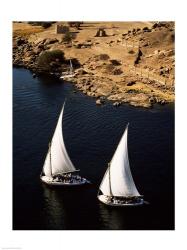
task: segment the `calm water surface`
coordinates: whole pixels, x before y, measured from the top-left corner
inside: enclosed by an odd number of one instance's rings
[[[73,85],[67,83],[63,84],[59,80],[47,77],[33,78],[31,73],[24,69],[13,69],[13,131],[13,229],[43,230],[58,229],[129,229],[174,229],[174,105],[157,106],[153,109],[136,108],[128,105],[124,105],[117,108],[108,103],[102,106],[96,106],[94,99],[79,92],[75,93]],[[96,197],[98,188],[107,166],[114,152],[128,121],[130,123],[128,140],[130,164],[134,180],[139,191],[151,205],[137,208],[112,208],[99,203]],[[63,129],[65,142],[69,155],[77,169],[81,169],[81,175],[89,179],[93,184],[89,186],[74,188],[50,188],[41,183],[39,177],[48,148],[48,143],[51,139],[65,98],[68,98],[65,109]]]

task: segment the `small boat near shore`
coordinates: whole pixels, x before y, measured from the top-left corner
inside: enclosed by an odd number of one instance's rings
[[[70,62],[69,71],[66,72],[62,72],[62,76],[61,74],[60,79],[67,80],[70,78],[74,77],[75,75],[73,68],[72,62],[70,58]]]
[[[102,181],[100,185],[97,197],[101,202],[109,206],[116,206],[120,207],[131,206],[139,206],[144,204],[144,200],[142,195],[140,195],[136,187],[131,174],[128,156],[127,138],[128,132],[128,124],[121,139],[111,161],[109,164]]]
[[[49,142],[49,147],[48,151],[44,164],[40,177],[41,181],[49,185],[56,186],[78,186],[90,183],[86,178],[81,177],[78,173],[79,170],[77,170],[70,159],[66,149],[63,137],[62,126],[65,103],[64,104],[62,110],[60,114],[54,134],[52,139],[50,143]]]

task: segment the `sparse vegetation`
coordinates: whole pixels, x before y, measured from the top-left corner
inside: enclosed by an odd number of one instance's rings
[[[68,25],[71,27],[76,27],[78,30],[80,27],[80,25],[84,22],[77,21],[75,22],[68,22]]]
[[[76,36],[72,34],[74,33],[72,33],[68,31],[69,32],[66,32],[63,38],[63,42],[70,43],[75,37]]]
[[[64,62],[65,58],[64,60],[64,53],[60,50],[54,50],[52,51],[46,51],[41,54],[38,59],[37,64],[40,69],[47,71],[51,69],[51,67],[55,66],[59,66],[62,62]]]
[[[100,60],[108,60],[110,58],[109,55],[105,54],[100,54],[99,57]]]
[[[31,24],[33,26],[42,26],[44,28],[48,28],[49,27],[54,23],[56,22],[43,22],[35,21],[33,22],[28,22],[28,24]]]
[[[118,66],[122,64],[117,60],[114,59],[109,61],[113,64],[111,65]]]
[[[106,65],[106,73],[113,73],[111,72],[115,69],[114,65],[110,64]]]
[[[119,75],[123,73],[124,72],[120,69],[115,69],[113,72],[114,75]]]

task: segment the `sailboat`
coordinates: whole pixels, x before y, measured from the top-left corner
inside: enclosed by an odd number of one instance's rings
[[[65,146],[64,141],[62,130],[62,123],[65,104],[64,102],[57,124],[54,134],[50,143],[49,142],[49,147],[47,155],[44,164],[40,177],[41,181],[42,181],[47,184],[57,186],[76,186],[85,184],[89,183],[89,181],[79,175],[78,176],[78,171],[75,167],[70,159]]]
[[[128,156],[127,138],[128,132],[128,124],[125,130],[116,150],[110,163],[109,164],[102,181],[100,185],[97,197],[103,203],[110,206],[138,206],[144,204],[144,200],[142,195],[140,195],[136,187],[131,174]]]
[[[62,72],[62,76],[61,74],[60,79],[62,79],[66,80],[66,79],[74,77],[75,75],[73,68],[72,62],[70,58],[70,62],[69,71],[65,72]]]

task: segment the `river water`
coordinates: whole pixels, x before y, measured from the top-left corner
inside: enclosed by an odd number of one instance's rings
[[[123,105],[117,108],[109,102],[102,106],[96,106],[95,99],[76,91],[73,85],[69,83],[62,83],[60,80],[48,77],[41,77],[33,78],[29,70],[14,68],[13,73],[13,230],[60,230],[64,229],[91,230],[107,229],[134,230],[163,230],[174,229],[174,105],[156,106],[152,109],[138,108],[127,105]],[[109,161],[110,161],[127,123],[130,121],[128,141],[129,157],[132,174],[138,190],[150,204],[142,207],[130,208],[116,208],[108,207],[98,201],[96,197],[99,186]],[[50,188],[40,182],[39,177],[48,148],[48,144],[52,137],[65,97],[67,101],[65,108],[63,128],[65,144],[70,157],[77,169],[81,169],[81,175],[90,180],[93,185],[74,188]]]

